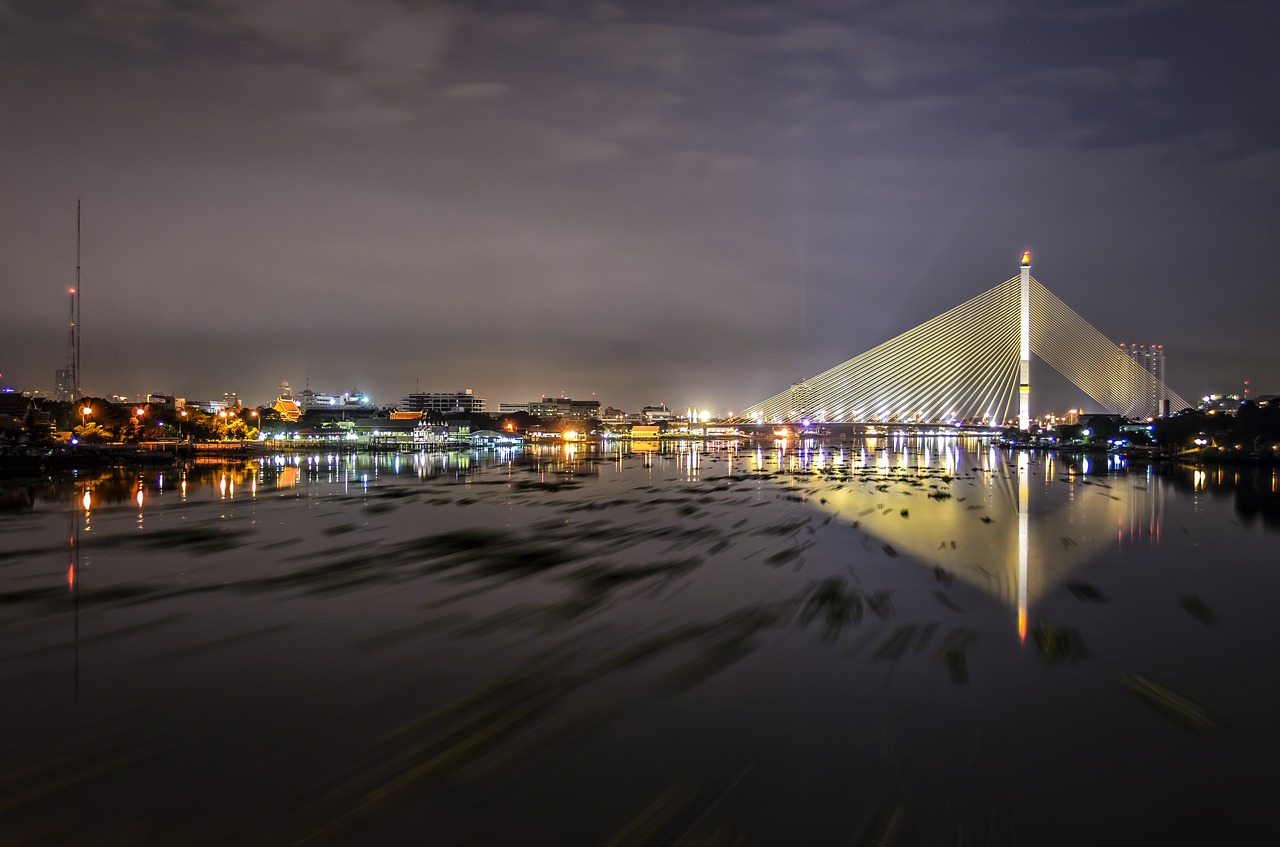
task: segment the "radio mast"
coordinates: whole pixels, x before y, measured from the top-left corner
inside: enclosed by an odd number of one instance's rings
[[[81,395],[80,374],[80,298],[81,274],[81,200],[77,197],[77,233],[75,283],[69,290],[69,322],[67,348],[66,387],[70,400],[76,400]]]

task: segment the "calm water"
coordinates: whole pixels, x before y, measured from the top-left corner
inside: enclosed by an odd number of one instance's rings
[[[498,454],[289,457],[161,470],[120,469],[29,481],[34,510],[0,513],[0,840],[6,843],[857,844],[1081,844],[1168,838],[1228,842],[1270,816],[1278,772],[1277,478],[1270,470],[1208,471],[1003,452],[978,442],[923,440],[741,449],[697,444],[634,452],[629,445]]]

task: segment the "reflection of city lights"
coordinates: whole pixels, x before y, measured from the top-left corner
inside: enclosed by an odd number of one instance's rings
[[[136,501],[140,509],[143,505],[144,501],[144,494],[143,490],[140,486],[136,494]]]
[[[68,585],[69,589],[74,589],[75,575],[75,568],[73,563],[68,568],[67,575]]]
[[[89,491],[85,491],[82,500],[83,507],[87,512],[91,506],[91,495]]]

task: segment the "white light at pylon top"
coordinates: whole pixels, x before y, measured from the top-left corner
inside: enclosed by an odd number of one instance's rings
[[[1022,266],[1031,266],[1031,252],[1028,250],[1023,253],[1021,261]]]

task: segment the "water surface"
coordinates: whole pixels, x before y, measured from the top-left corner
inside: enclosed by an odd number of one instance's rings
[[[1271,470],[1210,471],[1000,451],[976,440],[932,439],[799,445],[613,444],[498,453],[294,456],[153,470],[119,469],[29,480],[34,510],[0,515],[2,835],[18,843],[546,843],[1062,844],[1169,836],[1226,839],[1262,819],[1277,784],[1275,712],[1280,643],[1273,623],[1278,486]]]

